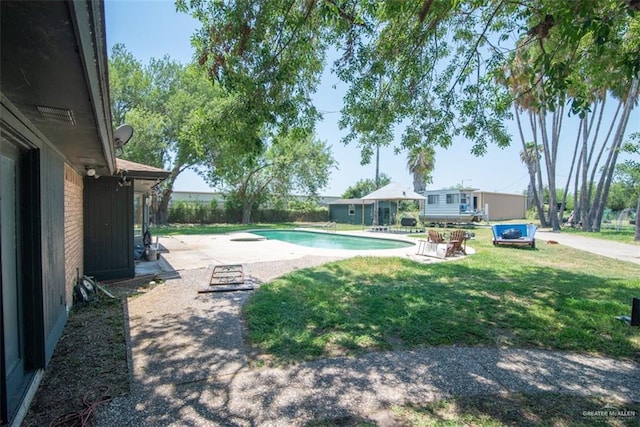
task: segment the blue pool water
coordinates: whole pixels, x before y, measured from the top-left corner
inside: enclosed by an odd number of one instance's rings
[[[328,249],[364,250],[393,249],[414,246],[414,243],[397,240],[383,239],[335,234],[314,232],[297,230],[255,230],[249,232],[269,239],[278,240],[309,247]]]

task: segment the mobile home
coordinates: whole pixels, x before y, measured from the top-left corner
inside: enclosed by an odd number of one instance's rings
[[[419,219],[424,223],[467,223],[478,222],[483,219],[483,213],[474,189],[469,188],[465,189],[453,189],[433,190],[425,191],[423,195],[427,198],[424,203],[424,209]]]
[[[470,223],[483,221],[521,219],[526,217],[526,195],[491,192],[470,188],[458,189],[429,190],[424,192],[425,197],[424,208],[420,217],[421,221],[427,223]]]

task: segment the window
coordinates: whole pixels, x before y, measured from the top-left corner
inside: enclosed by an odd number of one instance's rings
[[[354,204],[350,204],[349,207],[348,213],[350,216],[354,216],[355,214],[355,206]]]
[[[432,205],[440,204],[439,203],[439,195],[435,194],[437,195],[428,195],[427,198],[427,204]]]
[[[446,203],[449,204],[458,204],[460,199],[460,195],[456,193],[454,194],[447,194],[446,197]]]

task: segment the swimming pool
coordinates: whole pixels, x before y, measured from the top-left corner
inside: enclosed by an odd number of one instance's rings
[[[337,234],[315,232],[298,230],[252,230],[250,233],[274,240],[278,240],[309,247],[328,249],[361,250],[395,249],[414,246],[414,243],[397,240],[375,238]]]

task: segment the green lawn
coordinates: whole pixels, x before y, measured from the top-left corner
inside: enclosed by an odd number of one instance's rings
[[[563,228],[562,232],[581,235],[588,237],[617,241],[623,243],[634,244],[640,246],[640,242],[634,242],[635,226],[624,226],[617,230],[614,228],[602,228],[600,232],[585,232],[576,228]]]
[[[275,228],[291,228],[297,226],[293,223],[284,223],[280,224],[251,224],[249,225],[235,224],[174,224],[166,226],[157,226],[151,227],[152,235],[166,236],[177,235],[193,235],[220,234],[254,229]]]
[[[522,394],[518,393],[499,396],[477,396],[452,399],[410,406],[394,407],[393,412],[401,425],[410,426],[452,427],[481,426],[485,427],[518,426],[571,426],[575,427],[600,426],[638,426],[640,410],[640,404],[615,401],[610,398],[601,398],[593,396],[573,396],[565,394],[549,393]],[[604,407],[608,405],[626,416],[608,417],[588,416],[589,412],[597,411]]]
[[[261,223],[248,225],[236,224],[174,224],[166,226],[154,226],[150,228],[153,235],[167,236],[185,234],[190,235],[203,234],[220,234],[240,231],[270,228],[276,228],[319,227],[322,223],[299,223],[291,222],[293,223],[263,224]],[[334,230],[341,231],[362,230],[362,225],[337,224]]]
[[[595,353],[640,361],[640,331],[614,319],[620,315],[629,315],[632,297],[640,295],[640,277],[637,265],[600,257],[559,245],[539,244],[537,249],[492,246],[490,229],[476,229],[476,239],[468,242],[478,253],[463,260],[426,265],[399,258],[355,258],[295,272],[263,286],[251,298],[244,310],[250,341],[272,360],[279,363],[371,351],[449,345],[543,348]]]

